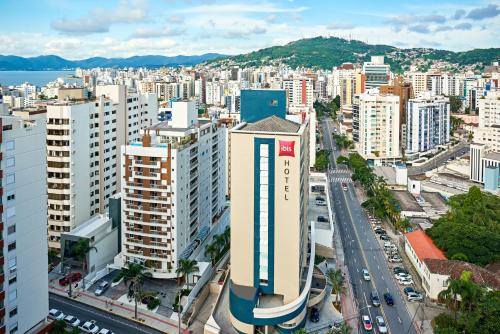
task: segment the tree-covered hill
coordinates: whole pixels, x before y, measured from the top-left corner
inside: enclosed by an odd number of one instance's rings
[[[477,64],[481,66],[488,65],[492,62],[500,60],[500,48],[478,49],[462,52],[457,52],[424,48],[401,49],[387,45],[374,45],[355,40],[349,40],[333,37],[317,37],[294,41],[282,46],[274,46],[245,54],[212,60],[208,62],[215,65],[226,64],[238,64],[245,67],[284,63],[294,67],[302,66],[328,69],[346,62],[360,63],[369,60],[372,55],[386,55],[386,61],[394,71],[398,71],[404,67],[408,68],[412,60],[443,60],[452,64],[465,65]]]

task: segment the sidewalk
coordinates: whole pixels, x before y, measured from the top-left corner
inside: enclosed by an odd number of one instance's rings
[[[49,292],[56,294],[60,296],[80,302],[107,312],[142,324],[143,325],[168,333],[177,333],[178,324],[172,320],[158,315],[152,312],[138,309],[138,316],[139,320],[134,319],[134,307],[127,306],[114,300],[104,297],[97,297],[92,293],[84,292],[80,289],[73,289],[73,298],[69,298],[66,288],[51,286],[49,283]],[[183,332],[187,334],[189,330],[183,326]]]

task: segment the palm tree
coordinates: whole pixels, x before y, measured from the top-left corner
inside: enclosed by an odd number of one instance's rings
[[[219,256],[220,250],[217,244],[213,243],[206,245],[206,247],[205,254],[210,256],[211,260],[212,266],[215,266],[215,262],[217,257]]]
[[[224,231],[222,235],[223,235],[225,244],[226,246],[230,244],[230,228],[231,227],[227,226]]]
[[[137,309],[138,301],[142,293],[141,289],[145,278],[152,276],[150,272],[147,272],[145,267],[140,264],[128,262],[126,267],[121,269],[119,276],[123,277],[123,280],[125,284],[129,283],[128,290],[128,298],[134,298],[135,304],[135,317],[137,320],[138,314],[137,316],[138,311]]]
[[[82,282],[82,286],[85,291],[85,277],[87,273],[88,264],[87,260],[88,254],[89,254],[91,250],[96,250],[94,251],[98,252],[97,248],[93,246],[90,246],[90,241],[89,239],[85,239],[81,238],[83,239],[79,239],[77,243],[72,247],[72,252],[77,260],[82,263],[83,277]]]
[[[345,290],[345,280],[342,271],[339,269],[330,269],[326,271],[326,277],[327,281],[332,287],[332,292],[336,293],[335,304],[339,305],[338,304],[338,302],[339,294],[344,292]]]
[[[458,297],[460,294],[462,289],[460,280],[456,280],[450,279],[448,282],[448,289],[444,290],[439,293],[439,298],[443,300],[448,307],[454,311],[454,316],[455,322],[457,321],[458,301]]]
[[[180,275],[181,276],[186,276],[186,282],[189,288],[190,284],[189,279],[189,275],[194,272],[199,271],[199,268],[196,260],[182,259],[181,259],[178,264],[178,269],[177,267],[176,272],[178,275],[178,279]]]

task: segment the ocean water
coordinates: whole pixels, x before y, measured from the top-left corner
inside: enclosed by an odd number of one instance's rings
[[[75,78],[70,78],[70,76],[74,75],[74,71],[70,70],[71,71],[0,71],[0,86],[4,86],[19,85],[25,82],[35,85],[39,87],[44,86],[49,82],[56,80],[58,78],[64,78],[66,82],[70,83],[75,82],[81,82],[81,79]]]

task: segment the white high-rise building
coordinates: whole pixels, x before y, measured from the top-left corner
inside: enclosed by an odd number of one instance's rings
[[[387,160],[401,158],[400,148],[399,125],[399,97],[394,95],[388,95],[380,94],[378,90],[374,89],[359,95],[357,99],[358,106],[356,106],[359,122],[359,140],[357,144],[358,153],[366,159],[379,160]]]
[[[45,110],[32,110],[15,111],[13,116],[0,115],[1,169],[0,175],[1,200],[0,204],[1,222],[0,229],[2,250],[0,256],[1,263],[0,328],[0,333],[25,333],[44,322],[48,312],[47,239],[47,230],[46,226],[47,212],[46,145],[45,141],[46,129]]]
[[[47,143],[48,219],[49,248],[60,249],[60,232],[68,232],[98,213],[104,213],[108,206],[108,199],[120,189],[120,169],[118,165],[121,145],[140,138],[140,129],[150,126],[157,117],[157,101],[154,94],[127,93],[125,85],[96,86],[97,99],[93,101],[71,102],[60,102],[47,106]]]
[[[208,119],[199,119],[194,102],[173,102],[172,120],[168,122],[161,122],[143,130],[141,140],[131,143],[123,148],[121,166],[123,175],[122,186],[122,251],[115,259],[115,263],[121,266],[128,262],[142,262],[156,278],[174,278],[179,260],[188,257],[197,245],[196,240],[205,235],[225,206],[225,159],[226,130]]]
[[[435,149],[440,145],[448,143],[450,139],[450,116],[449,99],[442,96],[438,96],[434,95],[429,92],[424,92],[419,97],[408,100],[406,122],[406,149],[408,154],[417,153],[423,153]]]
[[[427,73],[421,72],[412,72],[408,74],[409,79],[412,85],[414,96],[419,96],[422,92],[427,91]]]
[[[485,96],[478,99],[479,117],[479,122],[477,130],[474,133],[474,142],[477,143],[486,144],[490,150],[500,152],[500,89],[495,91],[487,91]]]
[[[382,85],[388,84],[390,79],[390,65],[384,63],[384,56],[372,56],[370,62],[364,62],[362,72],[365,79],[365,85],[364,83],[365,90],[374,88],[378,88]]]
[[[292,110],[297,108],[301,109],[308,108],[312,109],[314,101],[313,88],[313,82],[311,78],[304,79],[294,78],[296,79],[283,80],[283,87],[287,92],[288,103],[288,107],[291,113],[295,113]]]

